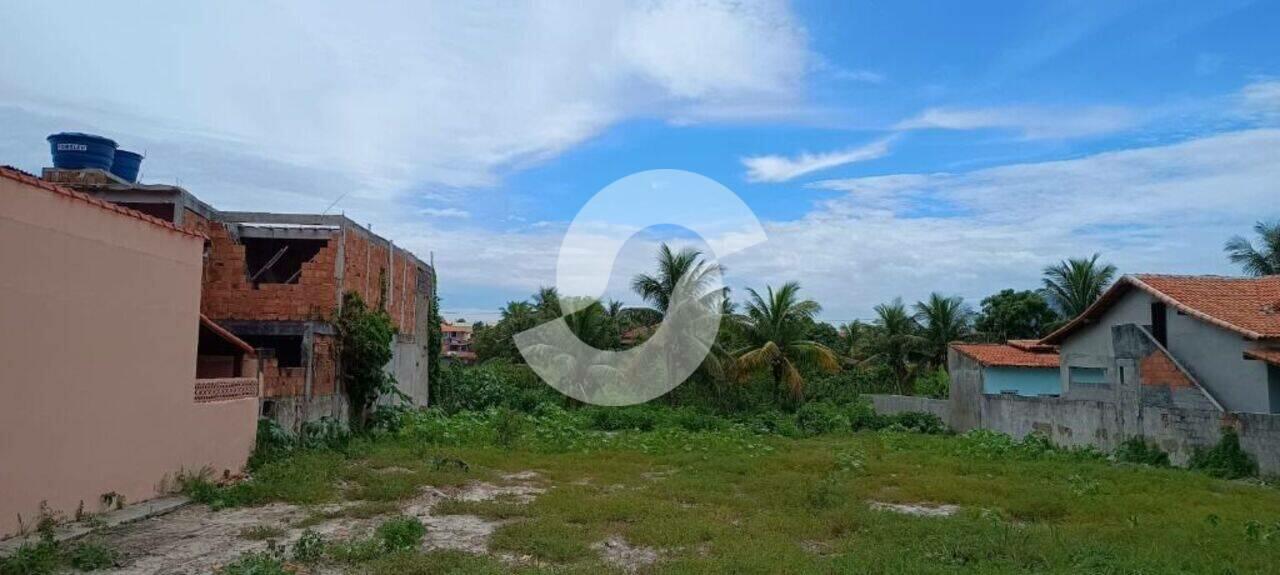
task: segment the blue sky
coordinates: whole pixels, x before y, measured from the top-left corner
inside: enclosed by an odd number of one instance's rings
[[[0,83],[0,160],[35,172],[48,162],[44,135],[61,130],[95,131],[147,152],[143,180],[181,183],[216,207],[305,212],[336,208],[437,263],[448,317],[490,318],[498,306],[554,282],[556,251],[567,224],[594,193],[618,178],[647,169],[678,168],[708,176],[737,192],[762,220],[769,242],[725,258],[728,283],[737,289],[797,279],[831,322],[868,317],[874,304],[899,296],[911,302],[934,291],[965,296],[971,304],[1004,287],[1034,288],[1044,264],[1097,251],[1126,272],[1232,273],[1220,244],[1258,219],[1280,218],[1280,6],[1259,2],[801,2],[723,3],[711,1],[516,5],[391,3],[357,9],[288,2],[231,3],[5,3],[0,20],[18,24],[0,42],[8,72]],[[659,229],[630,243],[613,271],[620,281],[646,268],[655,241],[690,236]]]

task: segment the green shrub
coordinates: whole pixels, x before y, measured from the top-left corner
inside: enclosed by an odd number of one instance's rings
[[[1115,450],[1114,455],[1117,461],[1129,463],[1148,465],[1156,467],[1168,467],[1170,463],[1168,454],[1155,445],[1148,443],[1139,437],[1134,437],[1125,441]]]
[[[118,559],[118,554],[110,548],[94,543],[83,543],[73,547],[67,554],[67,558],[72,567],[81,571],[92,571],[115,566]]]
[[[321,535],[310,529],[306,529],[299,537],[292,547],[292,555],[294,560],[303,563],[313,563],[319,561],[323,556],[325,548],[325,543]]]
[[[949,375],[943,368],[938,369],[928,372],[916,378],[913,384],[914,390],[917,395],[938,399],[946,399],[949,395]]]
[[[927,434],[941,434],[946,433],[948,429],[940,417],[934,414],[925,412],[903,412],[886,418],[890,425],[896,425],[908,431]]]
[[[625,430],[650,431],[658,426],[659,418],[656,410],[644,405],[613,407],[594,407],[584,410],[588,414],[591,429],[603,431],[621,431]]]
[[[1230,428],[1223,428],[1222,437],[1214,447],[1206,450],[1198,449],[1190,459],[1189,467],[1215,477],[1226,479],[1235,479],[1257,475],[1257,465],[1253,458],[1240,447],[1239,438],[1235,430]]]
[[[386,549],[390,551],[413,548],[419,545],[426,533],[426,528],[416,517],[402,516],[385,521],[377,528],[376,535]]]
[[[0,575],[47,575],[53,573],[58,568],[60,561],[58,545],[51,539],[45,539],[35,543],[24,543],[13,553],[9,557],[0,558]]]
[[[494,437],[496,445],[506,448],[511,448],[516,444],[523,432],[526,423],[524,417],[518,412],[509,408],[503,408],[498,411],[494,420]]]
[[[297,440],[298,447],[305,449],[341,449],[346,447],[352,438],[352,434],[348,427],[339,420],[328,417],[323,417],[314,421],[308,421],[302,424]]]
[[[796,411],[796,424],[805,435],[817,435],[850,430],[850,421],[840,408],[830,402],[807,402]]]
[[[196,503],[215,506],[221,496],[221,490],[210,478],[212,474],[210,469],[206,468],[196,472],[180,471],[177,476],[176,481],[178,491]]]
[[[378,538],[367,538],[350,541],[343,541],[335,542],[327,546],[327,553],[332,560],[339,563],[362,563],[376,559],[386,554],[385,544]]]
[[[957,454],[965,456],[991,460],[1006,459],[1030,460],[1035,459],[1055,459],[1081,461],[1103,459],[1104,455],[1092,447],[1078,448],[1062,448],[1054,445],[1048,437],[1040,433],[1031,433],[1019,441],[1004,433],[983,429],[975,429],[961,435],[955,445]]]

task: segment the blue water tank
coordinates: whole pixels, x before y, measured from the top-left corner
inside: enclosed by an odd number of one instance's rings
[[[109,170],[112,166],[117,145],[113,140],[95,135],[80,133],[65,132],[51,135],[47,139],[50,143],[54,166],[63,169],[96,169]]]
[[[110,172],[120,178],[128,182],[133,183],[137,181],[137,177],[143,156],[135,152],[120,149],[116,149]]]

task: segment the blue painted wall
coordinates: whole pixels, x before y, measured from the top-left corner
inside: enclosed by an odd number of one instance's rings
[[[1055,394],[1062,394],[1059,368],[1024,368],[1002,367],[988,367],[983,369],[984,394],[999,394],[1009,391],[1016,391],[1018,395],[1034,396]]]

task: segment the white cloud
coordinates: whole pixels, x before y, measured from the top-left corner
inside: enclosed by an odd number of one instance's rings
[[[1042,267],[1062,258],[1100,252],[1124,272],[1239,273],[1222,255],[1222,242],[1233,234],[1246,233],[1255,220],[1280,216],[1275,187],[1280,178],[1280,130],[1263,129],[1230,133],[1164,146],[1108,152],[1071,160],[1002,166],[965,173],[902,174],[819,182],[813,185],[849,194],[824,203],[800,220],[768,224],[769,244],[728,261],[732,277],[755,284],[800,279],[809,295],[826,305],[828,318],[866,317],[874,304],[901,295],[909,301],[924,298],[930,290],[963,295],[973,303],[1004,287],[1035,288]]]
[[[615,2],[504,4],[395,2],[355,6],[303,2],[110,6],[98,2],[0,4],[0,21],[26,23],[0,38],[0,52],[15,56],[0,83],[0,103],[39,113],[74,118],[129,143],[145,140],[158,147],[181,146],[202,138],[275,162],[340,172],[368,193],[388,197],[412,184],[464,187],[491,185],[505,172],[555,155],[595,135],[616,122],[633,117],[700,117],[732,120],[736,110],[749,108],[754,116],[784,112],[799,102],[809,55],[805,33],[782,0],[757,3],[711,0],[696,2]],[[113,30],[111,42],[85,42],[105,29]]]
[[[1238,272],[1221,254],[1222,241],[1234,234],[1247,233],[1255,220],[1278,217],[1275,182],[1280,181],[1280,130],[1262,129],[1216,135],[1172,145],[1115,151],[1069,160],[1011,165],[962,173],[901,174],[817,182],[813,186],[848,193],[818,205],[801,219],[765,222],[769,242],[726,258],[726,281],[740,295],[743,288],[800,280],[806,296],[822,302],[828,321],[870,317],[872,306],[900,295],[909,302],[925,298],[930,291],[962,295],[974,306],[985,296],[1007,287],[1037,288],[1042,267],[1063,258],[1099,252],[1126,273],[1150,272],[1231,274]],[[500,233],[477,228],[445,232],[413,226],[391,230],[408,248],[433,249],[447,284],[495,287],[522,296],[553,282],[562,226],[550,225]],[[655,238],[639,239],[619,258],[611,288],[636,272],[650,268]]]
[[[1243,107],[1246,113],[1267,118],[1280,119],[1280,80],[1264,80],[1251,83],[1244,87],[1240,94]]]
[[[467,211],[456,208],[425,208],[420,210],[421,214],[431,217],[442,218],[460,218],[462,219],[469,218],[471,214]]]
[[[1014,106],[1009,107],[961,108],[930,108],[913,118],[898,123],[895,128],[902,130],[931,129],[959,130],[996,129],[1013,130],[1028,139],[1045,139],[1068,138],[1100,135],[1119,131],[1135,126],[1138,119],[1134,113],[1124,108],[1109,106],[1099,106],[1073,109]]]
[[[883,74],[867,70],[842,70],[837,71],[835,74],[836,78],[871,84],[880,84],[884,82],[885,78]]]
[[[862,146],[827,153],[815,154],[804,153],[794,157],[771,155],[745,157],[740,160],[747,168],[747,180],[754,182],[784,182],[814,172],[853,163],[867,161],[883,157],[888,154],[893,137],[886,137]]]

